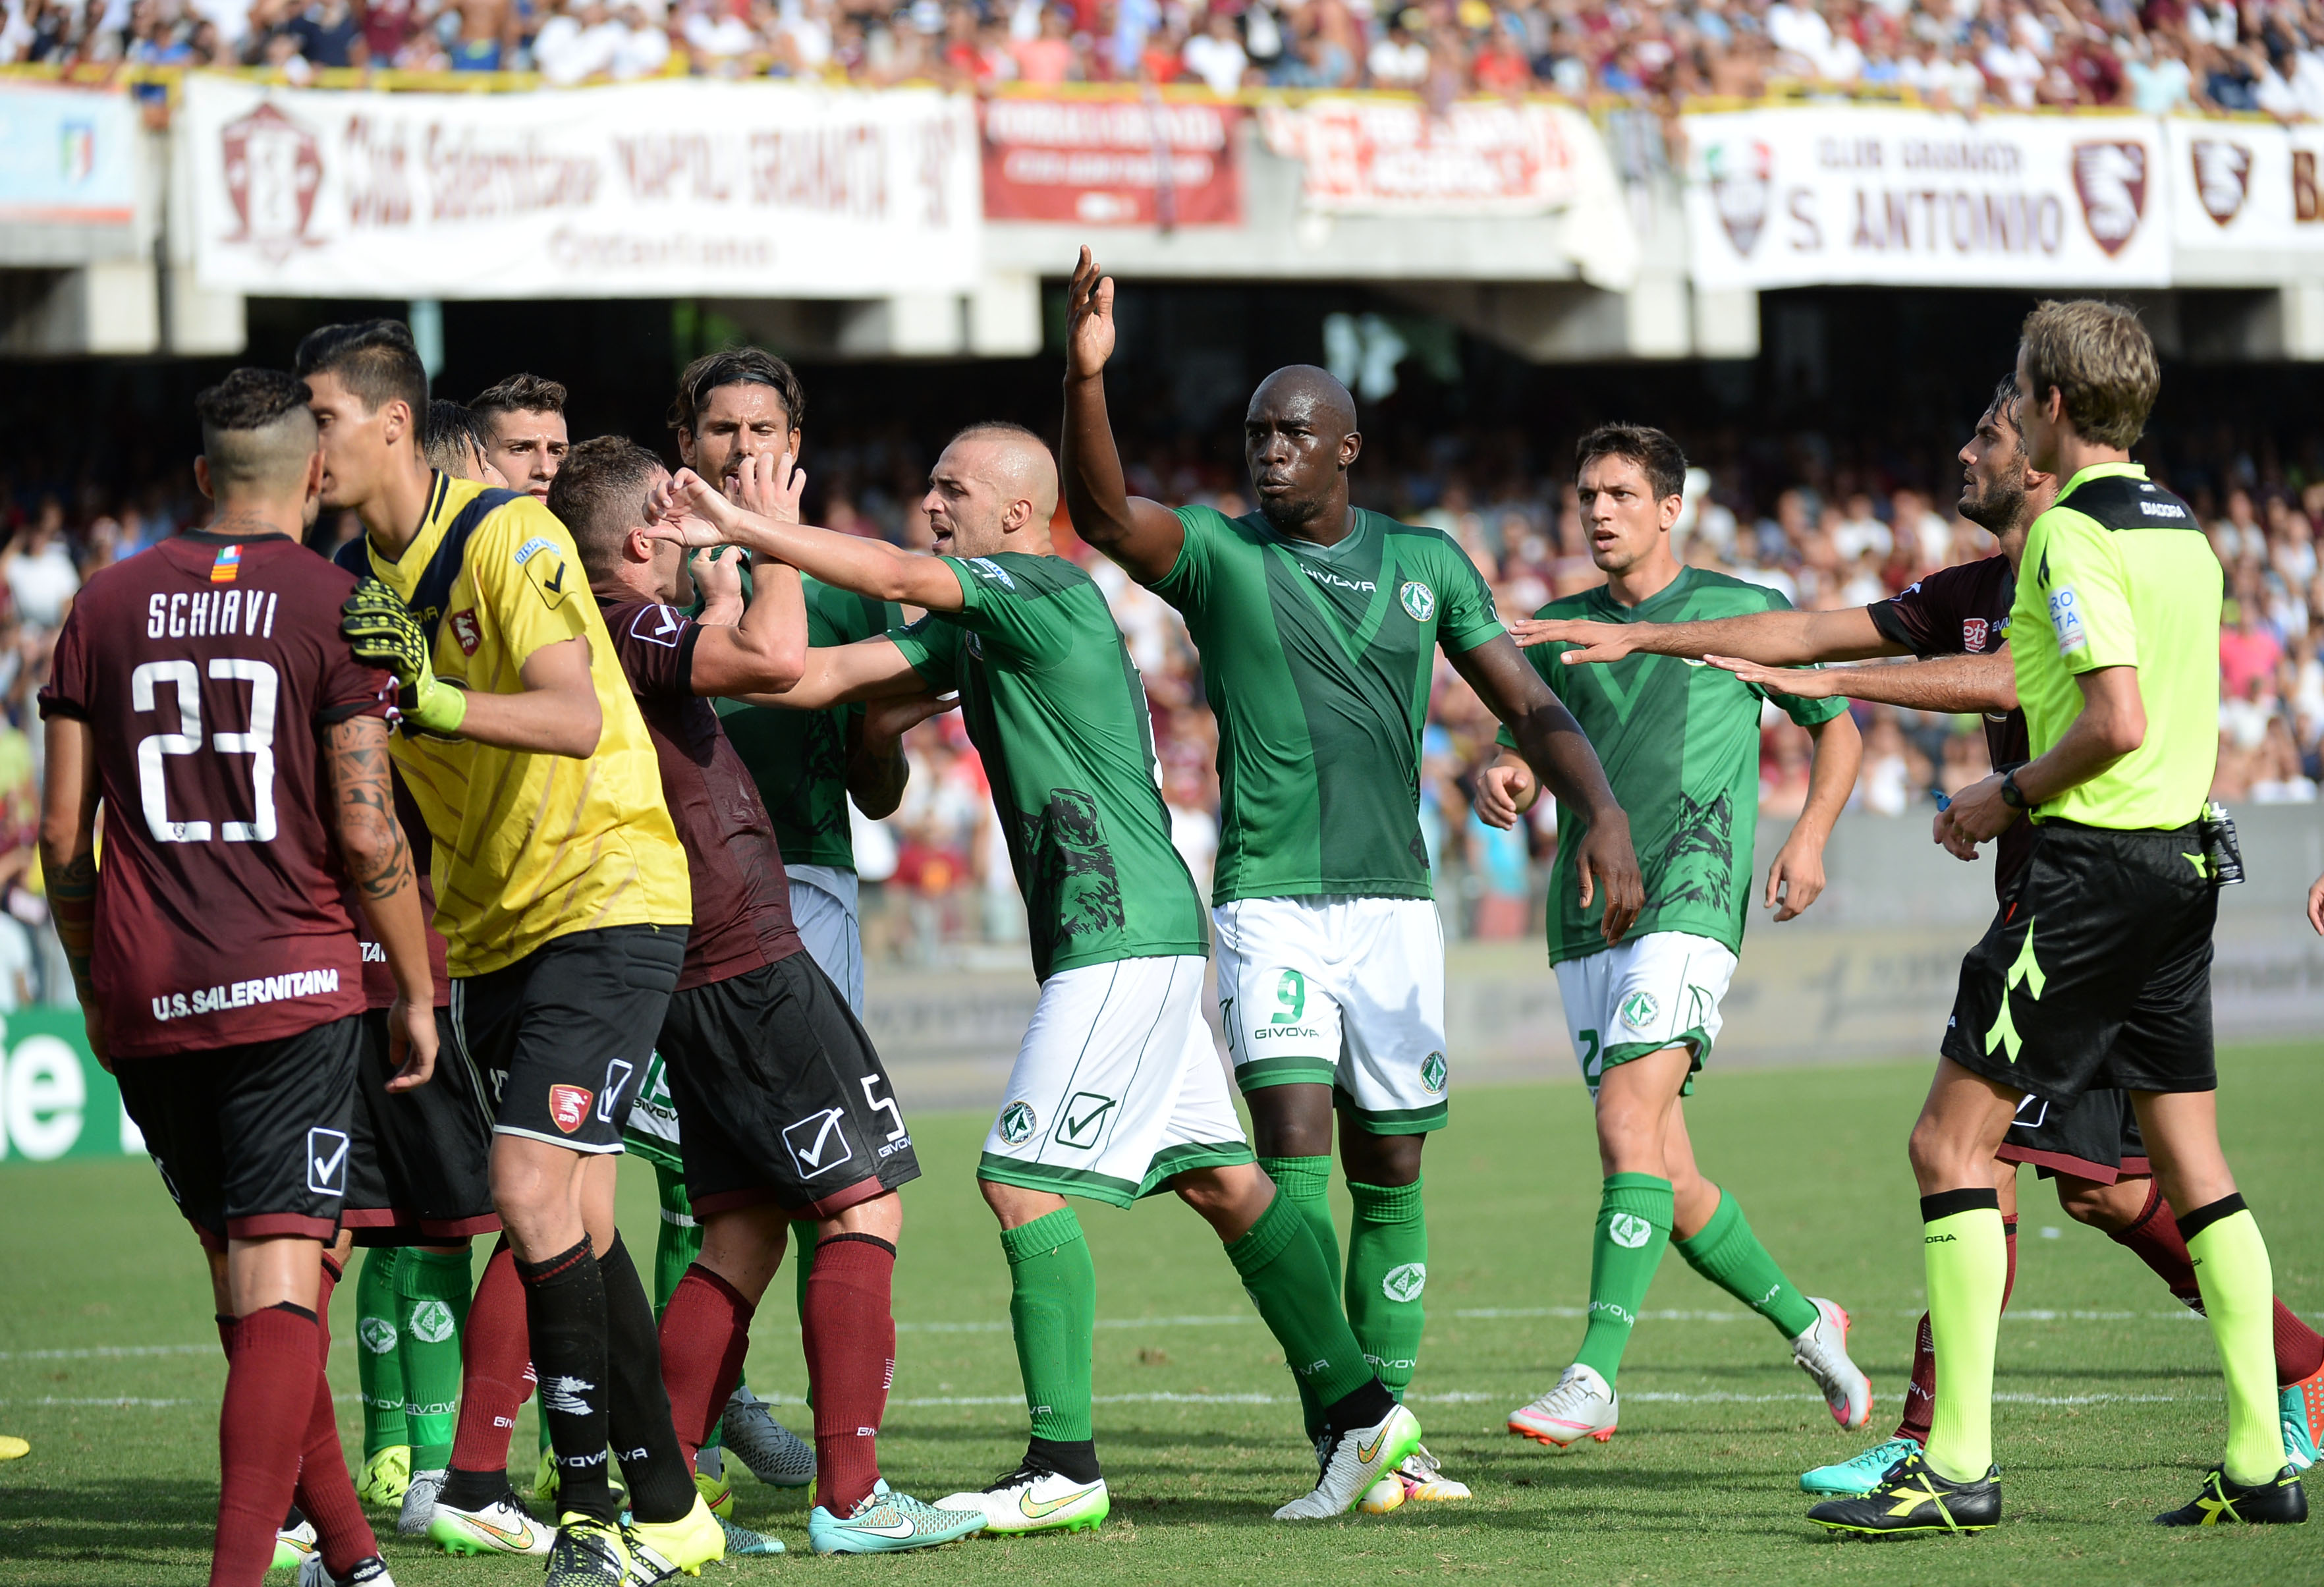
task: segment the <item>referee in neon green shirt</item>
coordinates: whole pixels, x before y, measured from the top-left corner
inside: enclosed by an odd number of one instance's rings
[[[2228,1448],[2192,1502],[2155,1518],[2165,1525],[2302,1522],[2307,1501],[2282,1445],[2273,1368],[2270,1257],[2218,1144],[2209,982],[2219,850],[2207,842],[2206,804],[2216,760],[2221,569],[2190,508],[2127,460],[2161,384],[2152,340],[2128,309],[2089,300],[2041,303],[2024,322],[2017,361],[2017,419],[2031,466],[2068,482],[2028,531],[2011,620],[2009,646],[2034,759],[1964,791],[1936,819],[1936,839],[1963,860],[2019,818],[2037,824],[2035,844],[1985,937],[1966,958],[1935,1080],[1910,1143],[1922,1203],[1927,1287],[1938,1370],[1933,1424],[1926,1446],[1894,1465],[1870,1495],[1817,1505],[1810,1518],[1836,1531],[1936,1535],[1992,1527],[2002,1513],[1990,1428],[1992,1377],[2006,1262],[1993,1161],[2019,1103],[2028,1093],[2064,1105],[2095,1085],[2128,1089],[2155,1167],[2191,1252],[2228,1391]]]

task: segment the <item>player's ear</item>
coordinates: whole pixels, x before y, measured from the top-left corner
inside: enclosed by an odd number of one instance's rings
[[[319,447],[309,457],[301,498],[310,503],[320,496],[325,471],[324,457]]]
[[[204,498],[215,500],[215,493],[206,456],[198,455],[193,465],[195,481],[200,494]]]
[[[696,438],[692,428],[681,425],[675,432],[682,466],[690,468],[694,466],[695,458]]]
[[[1340,449],[1340,467],[1343,470],[1352,466],[1360,455],[1362,446],[1362,438],[1359,432],[1351,430],[1343,438]]]

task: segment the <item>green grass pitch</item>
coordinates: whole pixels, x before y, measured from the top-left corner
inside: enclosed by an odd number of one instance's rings
[[[2064,1218],[2047,1187],[2024,1175],[2020,1278],[2001,1343],[1997,1431],[2009,1519],[1977,1539],[1871,1544],[1828,1539],[1804,1523],[1797,1472],[1855,1452],[1892,1426],[1921,1299],[1915,1202],[1903,1147],[1928,1070],[1913,1064],[1709,1075],[1689,1110],[1699,1153],[1798,1283],[1853,1310],[1852,1349],[1879,1396],[1868,1435],[1839,1432],[1773,1331],[1673,1259],[1665,1260],[1624,1370],[1625,1425],[1612,1444],[1556,1455],[1501,1431],[1507,1410],[1551,1385],[1579,1338],[1598,1178],[1583,1093],[1572,1084],[1455,1094],[1452,1126],[1429,1147],[1430,1324],[1412,1397],[1434,1450],[1478,1492],[1472,1502],[1288,1527],[1268,1513],[1313,1481],[1286,1373],[1207,1230],[1167,1196],[1124,1213],[1082,1205],[1100,1276],[1097,1436],[1115,1496],[1112,1518],[1098,1536],[969,1544],[886,1561],[819,1562],[805,1552],[803,1497],[739,1482],[737,1519],[775,1532],[797,1553],[708,1567],[704,1582],[763,1580],[829,1568],[865,1577],[1017,1583],[1557,1576],[1584,1582],[1784,1582],[2294,1583],[2324,1582],[2324,1521],[2301,1529],[2163,1533],[2147,1518],[2188,1498],[2223,1442],[2223,1402],[2209,1335],[2129,1253]],[[0,1583],[142,1584],[201,1581],[214,1499],[217,1400],[223,1377],[198,1253],[145,1165],[0,1167],[0,1428],[32,1439],[32,1457],[0,1467]],[[913,1121],[927,1176],[910,1188],[898,1287],[899,1370],[882,1444],[890,1480],[927,1499],[987,1479],[1021,1453],[1024,1421],[1007,1324],[1005,1264],[972,1180],[982,1118],[928,1113]],[[2324,1234],[2314,1222],[2324,1045],[2239,1049],[2224,1058],[2223,1127],[2244,1187],[2270,1240],[2279,1292],[2307,1316],[2324,1315]],[[804,1379],[786,1274],[758,1321],[750,1379],[798,1426]],[[537,1581],[537,1563],[451,1561],[389,1537],[387,1556],[404,1587]],[[336,1306],[332,1367],[349,1449],[359,1444],[348,1293]],[[625,1166],[622,1219],[643,1263],[656,1227],[650,1176]],[[524,1467],[534,1448],[529,1415],[518,1435]]]

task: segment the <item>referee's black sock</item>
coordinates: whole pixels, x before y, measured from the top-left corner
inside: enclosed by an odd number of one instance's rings
[[[607,1308],[605,1285],[586,1234],[580,1243],[538,1264],[516,1259],[515,1270],[526,1291],[528,1333],[537,1376],[540,1412],[547,1420],[559,1479],[558,1509],[617,1525],[620,1517],[612,1496],[608,1466],[609,1418]]]
[[[657,1326],[640,1277],[618,1232],[608,1251],[597,1259],[606,1298],[611,1386],[610,1432],[630,1494],[631,1509],[637,1521],[651,1524],[677,1521],[690,1512],[697,1495],[677,1436],[662,1374]]]

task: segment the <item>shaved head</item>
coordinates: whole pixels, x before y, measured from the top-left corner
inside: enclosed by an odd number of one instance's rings
[[[216,489],[268,494],[295,493],[300,489],[318,445],[318,426],[307,405],[309,394],[306,383],[282,372],[245,367],[234,370],[222,383],[201,392],[196,401],[208,475]]]
[[[1354,400],[1344,385],[1325,369],[1304,364],[1282,367],[1262,381],[1250,400],[1244,425],[1246,461],[1262,514],[1277,532],[1321,543],[1335,543],[1350,527],[1347,472],[1361,451]]]
[[[924,503],[940,554],[975,557],[1003,550],[1049,551],[1048,527],[1056,513],[1059,494],[1059,477],[1056,461],[1047,444],[1036,434],[1011,422],[986,421],[967,427],[954,437],[930,474],[930,490]]]
[[[1355,400],[1342,383],[1327,370],[1314,365],[1295,364],[1279,369],[1263,380],[1253,394],[1248,411],[1252,415],[1298,406],[1320,420],[1327,419],[1343,436],[1358,429]]]

